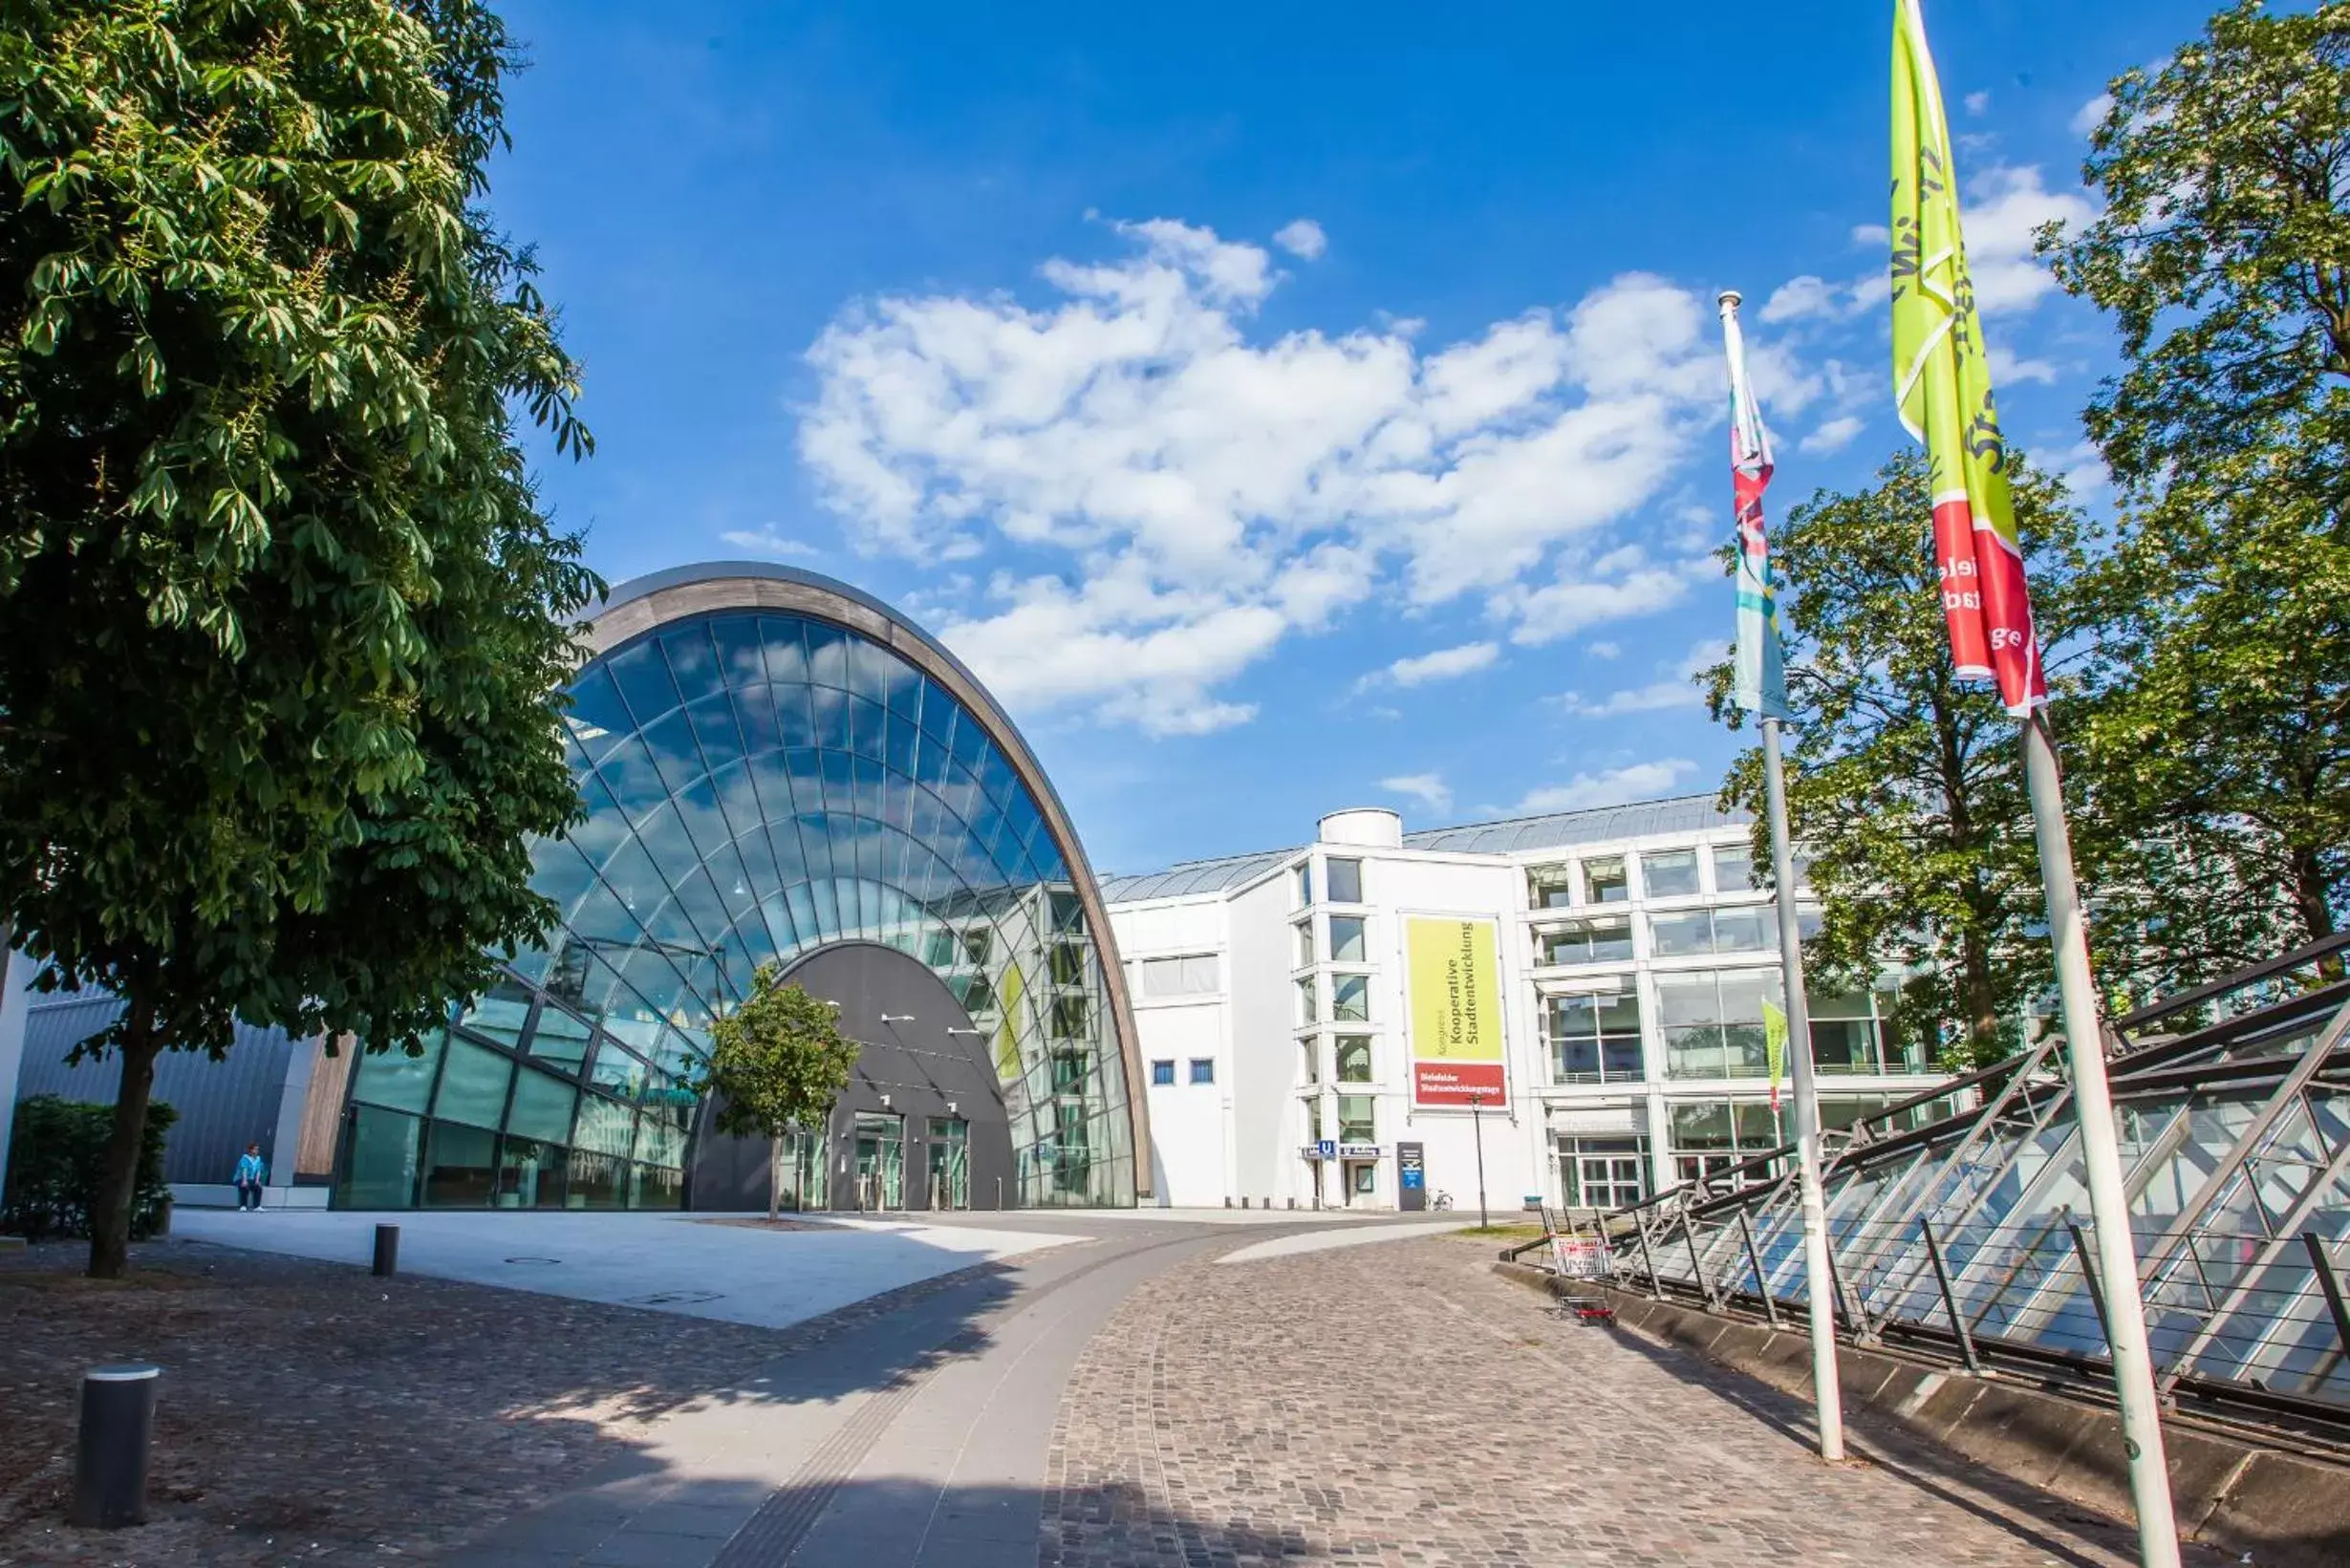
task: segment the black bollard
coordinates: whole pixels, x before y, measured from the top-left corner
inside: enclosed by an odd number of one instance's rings
[[[146,1486],[156,1394],[161,1368],[149,1363],[128,1363],[92,1367],[83,1379],[74,1488],[68,1514],[69,1522],[77,1526],[112,1529],[146,1522]]]
[[[377,1224],[375,1228],[373,1274],[377,1277],[391,1277],[397,1273],[399,1236],[399,1227],[395,1224]]]

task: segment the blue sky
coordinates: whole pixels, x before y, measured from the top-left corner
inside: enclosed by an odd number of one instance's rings
[[[586,382],[594,460],[541,462],[545,494],[611,581],[690,560],[765,556],[837,575],[910,609],[997,689],[1053,775],[1100,869],[1126,870],[1302,841],[1324,810],[1388,803],[1416,826],[1714,787],[1736,743],[1692,702],[1683,672],[1730,630],[1729,590],[1705,556],[1729,528],[1716,291],[1740,289],[1758,388],[1780,452],[1774,515],[1819,486],[1858,483],[1895,447],[1882,280],[1890,4],[1593,6],[792,4],[516,0],[505,8],[533,64],[514,84],[493,206],[538,252]],[[2033,224],[2092,211],[2079,183],[2084,107],[2124,65],[2159,58],[2196,31],[2210,7],[2161,0],[1944,0],[1928,8],[1970,203],[1969,236],[2010,434],[2102,500],[2076,412],[2113,354],[2104,323],[2058,293],[2027,253]]]

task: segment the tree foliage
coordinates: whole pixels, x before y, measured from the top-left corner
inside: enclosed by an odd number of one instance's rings
[[[1894,1026],[1947,1061],[1988,1062],[2015,1048],[2022,1007],[2052,982],[2042,897],[2016,727],[1990,686],[1959,681],[1951,657],[1931,547],[1927,459],[1908,450],[1883,466],[1873,488],[1850,494],[1824,492],[1793,508],[1772,542],[1787,639],[1789,816],[1824,918],[1805,956],[1816,981],[1845,990],[1870,990],[1888,970],[1904,977]],[[2080,644],[2095,614],[2093,535],[2054,480],[2019,462],[2013,494],[2041,633],[2053,650]],[[1724,785],[1723,804],[1755,813],[1757,866],[1769,865],[1761,756],[1757,749],[1738,758]],[[1736,727],[1744,717],[1732,706],[1731,665],[1725,661],[1701,675],[1714,717]],[[2050,660],[2053,689],[2070,686],[2062,658]]]
[[[2249,1],[2223,11],[2160,68],[2123,73],[2083,170],[2103,204],[2095,222],[2040,236],[2061,284],[2115,316],[2126,360],[2086,411],[2087,425],[2117,480],[2129,525],[2115,557],[2116,614],[2103,651],[2118,677],[2081,728],[2084,763],[2101,780],[2101,827],[2112,839],[2162,846],[2138,883],[2117,883],[2113,896],[2189,967],[2241,962],[2339,930],[2350,909],[2350,3],[2275,15]]]
[[[859,1047],[840,1034],[833,1006],[783,980],[782,965],[770,961],[756,970],[749,998],[712,1026],[712,1050],[701,1092],[718,1097],[714,1122],[720,1131],[731,1136],[771,1139],[770,1219],[776,1216],[780,1201],[784,1136],[794,1129],[821,1130],[849,1080]]]
[[[533,938],[552,913],[528,887],[529,836],[560,831],[578,810],[550,706],[573,662],[572,621],[600,586],[537,505],[515,439],[519,410],[575,456],[589,443],[571,409],[577,383],[529,265],[475,206],[502,132],[502,77],[511,59],[501,23],[473,0],[28,0],[0,19],[0,908],[52,985],[107,987],[127,999],[119,1023],[89,1046],[123,1053],[107,1214],[95,1228],[92,1272],[118,1273],[152,1062],[161,1047],[226,1050],[233,1020],[402,1046],[492,977],[492,951]]]

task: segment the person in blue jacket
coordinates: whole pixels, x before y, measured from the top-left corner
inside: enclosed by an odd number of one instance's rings
[[[238,1207],[241,1213],[247,1210],[261,1211],[263,1192],[268,1172],[257,1143],[248,1145],[236,1166],[233,1178],[238,1193]]]

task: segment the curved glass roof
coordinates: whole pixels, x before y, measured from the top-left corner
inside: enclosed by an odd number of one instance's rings
[[[1414,850],[1502,854],[1748,825],[1752,818],[1745,811],[1720,811],[1714,795],[1690,796],[1415,831],[1403,835],[1403,847]],[[1307,846],[1180,864],[1160,871],[1108,877],[1101,886],[1105,901],[1126,903],[1225,891],[1249,884],[1303,852]]]

